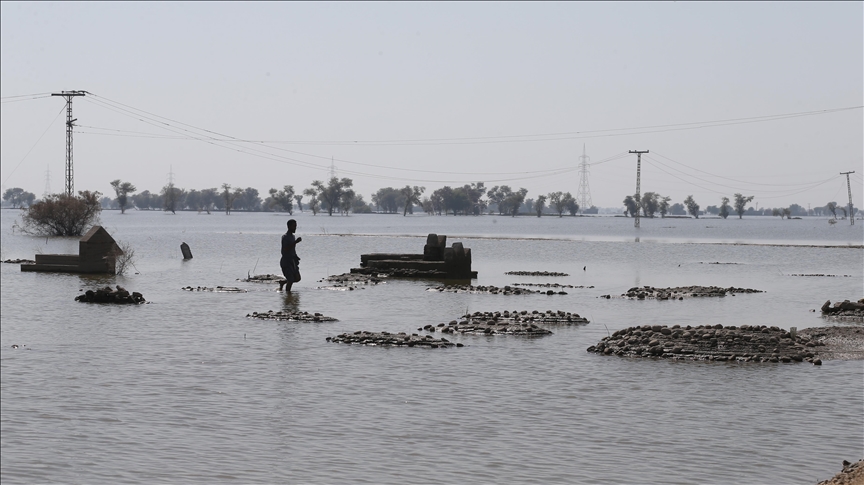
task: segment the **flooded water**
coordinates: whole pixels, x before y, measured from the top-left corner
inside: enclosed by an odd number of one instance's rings
[[[842,461],[864,457],[864,361],[826,361],[821,367],[808,364],[740,364],[617,358],[589,353],[584,350],[615,330],[639,324],[761,324],[803,328],[827,324],[816,310],[823,302],[864,297],[864,222],[829,225],[825,219],[644,219],[638,231],[627,218],[450,217],[298,214],[302,279],[291,296],[274,291],[277,286],[238,282],[246,274],[278,273],[279,241],[287,216],[266,213],[198,215],[197,213],[103,212],[102,223],[116,239],[130,244],[136,253],[135,269],[125,277],[22,273],[18,265],[3,264],[0,339],[0,442],[2,483],[234,482],[239,483],[622,483],[813,484],[840,471]],[[483,295],[428,292],[433,281],[395,281],[353,292],[319,289],[319,279],[358,266],[361,252],[421,252],[427,233],[445,234],[471,248],[478,284],[501,286],[518,282],[559,283],[594,288],[567,289],[568,295]],[[408,332],[476,311],[549,309],[575,312],[592,320],[588,326],[552,329],[555,334],[539,338],[454,336],[463,348],[439,349],[362,347],[328,343],[324,338],[355,330]],[[766,293],[676,301],[635,301],[598,298],[637,286],[711,285],[756,288]],[[33,258],[34,253],[77,253],[77,240],[27,237],[13,230],[17,211],[3,210],[1,258]],[[72,301],[82,290],[110,284],[141,292],[150,304],[132,307],[83,304]],[[328,324],[247,320],[248,312],[294,309],[338,317]],[[181,291],[187,286],[240,286],[250,292],[238,294]],[[571,276],[556,278],[507,276],[506,271],[559,271]],[[179,243],[189,243],[195,259],[183,262]]]

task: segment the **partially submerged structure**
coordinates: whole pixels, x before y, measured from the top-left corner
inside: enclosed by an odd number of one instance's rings
[[[94,273],[101,273],[114,274],[116,270],[116,258],[123,253],[115,241],[102,226],[95,225],[79,241],[79,255],[55,254],[35,254],[35,264],[21,264],[21,271],[34,272]]]
[[[352,268],[350,273],[369,274],[384,274],[392,276],[403,277],[457,279],[468,279],[477,278],[477,272],[471,270],[471,249],[464,248],[461,242],[452,243],[452,247],[446,247],[446,235],[429,234],[422,254],[404,254],[382,253],[362,254],[360,268]]]

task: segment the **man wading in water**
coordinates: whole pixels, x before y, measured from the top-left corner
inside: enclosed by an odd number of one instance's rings
[[[281,243],[281,256],[280,265],[286,280],[280,282],[280,291],[285,287],[286,292],[291,292],[292,287],[294,282],[299,282],[301,278],[299,271],[299,263],[300,259],[296,254],[296,245],[302,241],[301,237],[295,238],[294,233],[296,232],[297,224],[296,220],[290,219],[287,223],[287,227],[288,231],[282,236]]]

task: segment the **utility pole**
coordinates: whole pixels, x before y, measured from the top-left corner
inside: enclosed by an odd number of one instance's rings
[[[639,205],[641,204],[641,191],[640,187],[641,179],[641,153],[649,153],[648,149],[643,151],[635,150],[630,150],[629,153],[633,153],[637,154],[637,167],[636,190],[636,198],[637,210],[636,210],[634,226],[635,228],[639,228],[640,226]]]
[[[583,153],[579,158],[581,159],[580,168],[580,182],[577,194],[577,199],[583,212],[585,208],[590,208],[593,203],[592,203],[588,181],[588,162],[590,159],[585,152],[585,146],[583,143]]]
[[[329,173],[330,177],[330,179],[332,179],[336,177],[336,171],[334,163],[334,159],[335,158],[331,157],[331,164]]]
[[[856,173],[853,171],[849,172],[843,172],[839,174],[846,175],[847,179],[847,187],[848,193],[849,207],[850,225],[854,225],[854,219],[852,199],[850,179],[849,178],[849,174]]]
[[[66,174],[65,191],[68,196],[72,196],[74,192],[73,161],[72,153],[73,133],[74,121],[78,120],[72,118],[72,98],[78,96],[85,96],[86,91],[63,91],[60,93],[52,93],[52,96],[62,96],[66,101],[67,108],[66,131]]]

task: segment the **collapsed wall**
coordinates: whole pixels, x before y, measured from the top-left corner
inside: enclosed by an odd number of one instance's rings
[[[422,254],[410,254],[376,253],[361,255],[361,261],[360,268],[352,268],[350,273],[369,274],[385,274],[390,276],[424,278],[465,279],[477,278],[477,272],[471,270],[471,250],[464,247],[461,242],[453,243],[451,247],[446,247],[446,235],[429,234]]]

